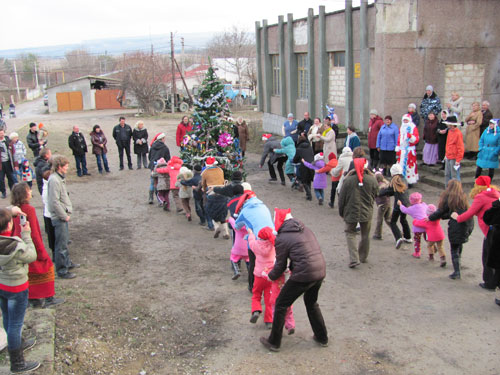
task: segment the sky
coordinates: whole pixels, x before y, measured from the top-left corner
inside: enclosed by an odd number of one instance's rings
[[[327,13],[344,8],[345,0],[245,0],[222,1],[217,0],[103,0],[10,0],[2,4],[2,19],[0,23],[0,50],[78,43],[94,39],[167,34],[171,32],[178,34],[193,32],[222,32],[230,29],[233,24],[246,31],[254,32],[256,21],[268,20],[269,24],[278,23],[278,16],[293,13],[295,19],[307,17],[308,8],[313,8],[315,16],[319,13],[319,6],[324,5]],[[353,0],[353,6],[359,6],[359,0]]]

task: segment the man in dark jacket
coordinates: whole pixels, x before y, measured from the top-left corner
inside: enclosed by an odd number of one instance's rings
[[[300,137],[301,134],[305,134],[307,138],[307,134],[310,128],[313,124],[313,122],[311,118],[310,117],[309,112],[305,112],[304,115],[304,119],[299,122],[297,126],[297,132]]]
[[[309,142],[305,136],[301,134],[298,139],[298,143],[296,149],[296,153],[293,160],[293,164],[300,164],[298,171],[298,179],[302,185],[306,193],[306,199],[310,201],[312,200],[311,187],[311,183],[314,178],[314,170],[307,167],[302,163],[302,159],[312,164],[314,160],[314,153],[312,147]]]
[[[43,185],[43,173],[51,168],[49,161],[52,155],[50,148],[44,147],[40,153],[40,154],[36,159],[34,163],[37,185],[40,195],[42,195]]]
[[[485,212],[483,217],[484,223],[490,226],[486,240],[489,251],[487,259],[487,266],[494,270],[494,281],[498,285],[500,278],[500,247],[497,245],[500,241],[500,200],[497,200],[492,203],[492,207]],[[500,306],[500,299],[495,299],[495,303]]]
[[[489,108],[490,104],[488,101],[483,101],[482,104],[482,110],[483,118],[482,122],[480,126],[480,136],[488,126],[490,121],[493,117],[492,113]]]
[[[277,167],[281,182],[282,185],[285,185],[285,177],[283,167],[287,159],[285,155],[280,155],[273,153],[274,149],[280,149],[281,145],[280,141],[275,137],[270,134],[263,134],[262,139],[264,143],[264,148],[259,166],[262,168],[264,164],[267,157],[269,156],[268,165],[269,172],[270,176],[269,182],[277,181],[276,174],[274,169],[273,164],[277,163]]]
[[[12,145],[9,138],[5,136],[5,132],[3,126],[0,129],[0,190],[2,198],[6,198],[5,176],[7,178],[8,184],[10,191],[17,181],[14,170],[18,167],[17,162],[14,161],[13,154],[14,154]]]
[[[164,133],[157,134],[151,147],[149,151],[149,162],[148,167],[151,171],[154,169],[156,161],[162,158],[164,158],[167,163],[170,159],[170,153],[168,148],[165,143],[166,137]],[[148,203],[153,205],[154,185],[154,181],[152,177],[150,179],[149,195],[149,199]]]
[[[318,242],[313,232],[302,223],[291,216],[290,209],[285,210],[275,209],[275,228],[278,233],[275,240],[276,262],[273,269],[269,272],[268,277],[271,281],[277,280],[287,268],[288,259],[290,259],[291,276],[282,288],[276,301],[272,329],[268,338],[261,337],[260,342],[271,351],[279,351],[281,342],[286,311],[302,294],[311,326],[314,333],[313,339],[322,346],[326,347],[328,343],[328,334],[320,308],[317,302],[318,295],[322,282],[326,275],[326,264]]]
[[[348,173],[343,182],[339,197],[339,213],[345,222],[345,232],[350,258],[349,268],[354,268],[360,264],[360,261],[365,264],[369,251],[369,235],[373,212],[374,201],[378,194],[378,184],[375,178],[369,170],[365,169],[366,158],[356,158],[354,161],[354,169]],[[356,241],[356,227],[359,222],[361,229],[361,240],[357,246]]]
[[[127,157],[128,167],[131,171],[133,169],[132,164],[130,150],[130,146],[132,135],[132,129],[129,125],[125,123],[125,117],[121,116],[119,119],[119,124],[113,128],[113,137],[115,140],[118,148],[120,165],[119,169],[122,170],[124,169],[123,156],[124,149]]]
[[[73,126],[73,133],[69,136],[68,141],[69,146],[73,153],[75,160],[77,170],[77,174],[80,178],[83,175],[89,175],[86,164],[86,159],[87,147],[85,139],[83,135],[79,130],[79,126]]]
[[[43,141],[38,140],[38,134],[37,127],[36,123],[31,122],[29,126],[30,128],[26,138],[28,146],[33,152],[35,158],[39,156],[41,146],[43,145]]]

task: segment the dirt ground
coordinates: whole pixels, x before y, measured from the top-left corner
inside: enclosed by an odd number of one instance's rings
[[[471,239],[464,249],[462,281],[448,280],[451,266],[441,269],[439,263],[411,257],[412,247],[407,245],[396,251],[388,226],[384,228],[384,241],[373,241],[368,262],[353,270],[347,267],[348,259],[342,221],[337,210],[305,200],[303,194],[267,182],[267,170],[257,168],[260,155],[250,153],[246,164],[248,179],[257,195],[272,209],[291,207],[293,215],[312,228],[318,238],[327,262],[327,276],[319,300],[329,332],[330,344],[327,349],[315,345],[302,300],[297,301],[294,308],[297,327],[294,336],[284,336],[281,353],[268,353],[259,342],[259,337],[268,334],[261,319],[256,325],[250,324],[250,294],[246,287],[246,276],[232,282],[229,262],[230,240],[215,239],[194,220],[188,223],[185,217],[147,204],[148,170],[119,171],[116,147],[110,140],[108,156],[112,173],[102,176],[97,173],[95,158],[89,154],[87,160],[92,177],[77,178],[72,159],[68,183],[74,210],[70,225],[72,261],[83,264],[74,280],[56,280],[57,294],[68,302],[56,308],[56,374],[78,374],[253,374],[281,372],[293,374],[499,374],[499,346],[500,308],[493,303],[495,293],[480,290],[482,236],[477,226]],[[16,129],[25,134],[26,124],[32,120],[46,124],[50,132],[49,145],[55,151],[68,154],[66,140],[74,123],[87,135],[94,124],[99,123],[109,139],[119,114],[116,110],[43,115],[42,103],[36,102],[19,107],[20,118],[9,121],[9,131]],[[179,154],[173,137],[180,116],[144,120],[150,134],[165,130],[171,154]],[[420,184],[415,188],[422,192],[426,202],[436,203],[439,191]],[[41,198],[34,192],[34,203],[41,218]],[[131,113],[126,121],[133,126],[136,120]]]

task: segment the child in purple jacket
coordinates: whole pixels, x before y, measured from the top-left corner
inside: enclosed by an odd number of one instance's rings
[[[422,195],[417,192],[411,194],[409,198],[411,205],[410,207],[405,207],[400,200],[397,203],[401,211],[405,214],[410,215],[414,219],[420,220],[427,217],[427,204],[422,201]],[[416,258],[420,258],[421,252],[421,239],[422,233],[425,233],[425,228],[420,227],[413,225],[414,241],[414,246],[415,252],[411,255]]]
[[[321,173],[316,172],[325,166],[323,151],[314,156],[314,163],[312,164],[302,159],[302,162],[307,168],[315,170],[315,174],[313,182],[313,186],[319,205],[323,205],[324,197],[324,190],[327,186],[327,172]]]

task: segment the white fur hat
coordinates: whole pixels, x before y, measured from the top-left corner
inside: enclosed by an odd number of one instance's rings
[[[316,163],[316,161],[324,159],[324,155],[323,152],[320,152],[314,156],[314,160]]]
[[[241,183],[242,186],[245,192],[247,190],[252,190],[251,185],[247,182],[243,182],[244,183]]]
[[[390,169],[391,176],[394,176],[399,174],[402,175],[403,173],[403,169],[401,165],[399,164],[394,164]]]

